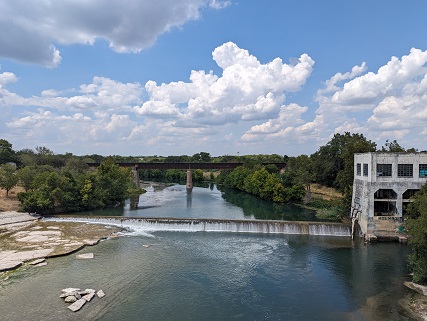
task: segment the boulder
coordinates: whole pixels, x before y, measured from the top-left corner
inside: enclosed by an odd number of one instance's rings
[[[81,296],[78,291],[71,291],[69,292],[65,292],[60,295],[60,298],[65,298],[70,296],[74,296],[77,299],[81,299]]]
[[[98,290],[100,291],[96,291],[98,292],[96,293],[99,298],[101,298],[105,296],[105,292],[104,294],[103,290]]]
[[[68,309],[69,309],[74,312],[75,312],[81,309],[83,306],[87,301],[84,299],[80,299],[70,305],[69,307],[68,305]]]
[[[77,301],[77,298],[73,295],[69,296],[67,296],[64,298],[64,302],[69,303],[73,303]]]

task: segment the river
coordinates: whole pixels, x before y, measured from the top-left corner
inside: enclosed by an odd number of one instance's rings
[[[352,241],[349,237],[250,233],[149,231],[140,229],[119,238],[104,241],[94,247],[85,248],[81,253],[94,252],[94,260],[76,260],[74,255],[48,260],[48,265],[40,268],[28,267],[19,269],[5,277],[0,276],[0,320],[6,320],[161,320],[393,320],[412,320],[397,302],[409,291],[401,285],[408,277],[406,258],[409,250],[408,246],[395,243],[365,245],[360,240]],[[312,220],[314,213],[297,207],[279,205],[261,201],[245,194],[229,191],[222,193],[213,185],[207,188],[195,187],[189,196],[182,184],[166,187],[147,186],[148,192],[140,197],[138,209],[132,211],[129,203],[124,208],[83,213],[96,219],[96,216],[157,217],[230,219],[235,220],[280,219]],[[60,288],[75,287],[101,289],[108,295],[101,299],[96,298],[76,313],[67,310],[59,296]]]

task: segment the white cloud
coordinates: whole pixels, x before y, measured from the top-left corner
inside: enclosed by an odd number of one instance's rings
[[[0,122],[0,133],[24,138],[28,143],[31,137],[40,137],[41,141],[49,141],[77,146],[106,146],[116,144],[117,148],[125,148],[123,142],[137,142],[146,148],[161,148],[170,154],[180,150],[195,149],[203,150],[203,146],[216,146],[222,150],[225,140],[232,151],[256,152],[260,144],[274,153],[276,148],[285,148],[294,152],[313,152],[318,146],[327,142],[334,133],[348,131],[362,134],[380,144],[387,139],[399,139],[400,143],[422,149],[416,142],[427,142],[426,117],[427,95],[427,51],[412,49],[409,54],[400,58],[393,57],[375,72],[367,71],[366,63],[353,67],[349,72],[337,73],[325,82],[325,87],[318,90],[316,100],[318,105],[315,111],[291,101],[295,96],[288,93],[301,89],[312,72],[314,62],[306,53],[289,65],[277,58],[264,64],[247,51],[230,42],[215,49],[212,57],[222,69],[221,75],[216,75],[211,71],[191,71],[189,80],[158,84],[150,80],[143,87],[138,83],[124,83],[104,77],[94,77],[91,82],[67,90],[47,89],[42,91],[40,96],[22,97],[8,90],[7,85],[19,80],[14,74],[5,72],[0,74]]]
[[[138,52],[152,45],[160,35],[182,25],[191,20],[200,19],[202,8],[206,7],[221,9],[230,5],[230,1],[210,0],[159,0],[154,2],[150,0],[128,0],[124,2],[120,0],[100,1],[101,0],[81,1],[66,0],[62,1],[35,1],[16,0],[12,1],[1,1],[0,6],[0,30],[8,30],[0,33],[0,56],[22,61],[45,65],[51,67],[57,66],[61,61],[60,53],[53,44],[94,44],[96,40],[101,39],[106,40],[112,49],[118,52]]]
[[[363,104],[375,104],[378,100],[390,95],[397,94],[407,84],[416,80],[421,76],[425,75],[427,67],[425,67],[427,60],[427,51],[424,52],[418,49],[412,48],[409,55],[404,56],[400,59],[396,57],[392,57],[388,63],[380,68],[377,73],[369,72],[362,76],[356,78],[344,84],[343,89],[338,91],[332,96],[332,102],[343,105],[352,106]]]
[[[399,139],[410,144],[410,147],[416,146],[418,141],[427,140],[425,126],[427,122],[427,53],[417,49],[411,49],[409,54],[399,58],[393,57],[375,73],[366,71],[366,63],[353,67],[350,72],[336,74],[330,79],[325,82],[325,88],[319,90],[316,99],[319,105],[313,121],[304,121],[301,116],[309,109],[292,103],[286,106],[282,106],[279,115],[252,127],[242,136],[241,140],[246,143],[255,143],[267,140],[271,142],[292,143],[310,142],[320,144],[326,143],[334,133],[343,133],[347,131],[354,133],[362,133],[369,139],[381,141],[388,139]]]
[[[17,77],[13,73],[9,72],[4,72],[0,74],[0,89],[3,88],[4,85],[9,83],[13,83],[17,81]]]
[[[221,125],[232,122],[256,120],[264,120],[277,116],[285,99],[285,93],[300,90],[312,72],[314,62],[308,55],[304,54],[293,64],[284,64],[279,57],[268,63],[263,64],[246,50],[240,48],[231,41],[216,48],[213,52],[213,60],[223,69],[222,76],[214,75],[212,71],[208,73],[201,71],[191,71],[190,82],[186,83],[181,81],[158,85],[152,81],[147,82],[145,86],[149,99],[140,107],[136,107],[135,111],[141,115],[147,115],[178,116],[177,126],[188,127],[193,127],[213,125]]]

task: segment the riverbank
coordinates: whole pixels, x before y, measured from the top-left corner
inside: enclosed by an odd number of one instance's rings
[[[14,211],[9,211],[5,212],[0,212],[0,272],[15,269],[25,264],[47,259],[58,256],[66,255],[77,251],[86,246],[96,245],[100,240],[115,236],[121,229],[117,227],[94,224],[87,224],[68,222],[46,222],[26,213],[21,213]]]

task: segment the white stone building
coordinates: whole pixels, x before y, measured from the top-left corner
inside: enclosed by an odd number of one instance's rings
[[[427,181],[427,153],[363,153],[354,155],[354,177],[352,201],[351,217],[357,219],[362,232],[366,238],[377,237],[389,237],[398,236],[397,230],[405,217],[407,203],[411,202],[410,197],[422,187]]]

